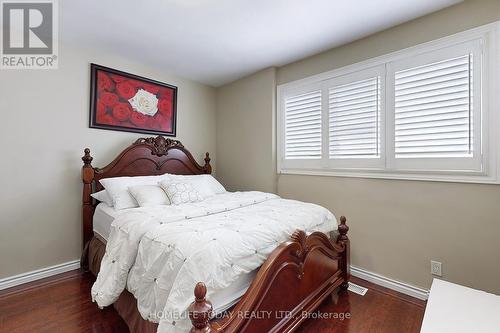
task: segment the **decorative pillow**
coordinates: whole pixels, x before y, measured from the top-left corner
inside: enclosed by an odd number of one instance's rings
[[[113,203],[111,198],[107,192],[106,190],[101,190],[101,191],[94,193],[91,194],[92,197],[97,200],[106,204],[111,207],[113,207]]]
[[[166,178],[163,174],[162,176],[148,176],[126,177],[122,177],[106,178],[99,181],[107,191],[112,200],[113,206],[116,210],[121,210],[121,209],[138,207],[139,206],[137,202],[127,189],[132,186],[143,185],[158,185],[158,182]]]
[[[129,191],[137,202],[140,207],[150,207],[164,205],[170,205],[170,201],[166,194],[160,186],[154,185],[138,185],[136,186],[132,186],[128,188]]]
[[[224,187],[212,176],[207,174],[201,175],[167,175],[172,181],[183,182],[188,182],[205,198],[218,194],[225,193],[226,191]]]
[[[170,200],[171,204],[178,205],[185,203],[190,203],[199,202],[203,200],[203,198],[199,192],[188,182],[178,182],[162,181],[160,184]]]

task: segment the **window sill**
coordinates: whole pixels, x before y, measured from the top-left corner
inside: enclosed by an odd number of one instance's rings
[[[370,171],[332,170],[295,169],[283,169],[278,170],[278,174],[289,175],[329,176],[334,177],[361,178],[375,179],[398,180],[428,181],[439,182],[467,183],[488,184],[500,184],[497,178],[483,174],[477,173],[448,173],[444,174],[434,173],[422,173],[398,172],[376,171],[368,170]]]

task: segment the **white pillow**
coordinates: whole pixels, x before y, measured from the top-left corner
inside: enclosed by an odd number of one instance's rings
[[[158,182],[162,180],[166,176],[162,175],[160,176],[148,176],[126,177],[118,177],[101,179],[100,182],[107,191],[112,200],[113,206],[116,210],[121,210],[121,209],[138,207],[139,206],[137,202],[127,189],[132,186],[143,185],[158,185]]]
[[[178,182],[162,181],[160,184],[170,200],[171,204],[178,205],[185,203],[191,203],[198,202],[203,200],[203,198],[199,192],[195,189],[191,183],[185,182]]]
[[[163,205],[170,205],[170,201],[166,194],[160,186],[154,185],[138,185],[129,187],[129,191],[138,203],[140,207],[151,207]]]
[[[101,190],[101,191],[94,193],[91,194],[92,197],[97,200],[106,204],[111,207],[113,207],[113,203],[111,198],[107,192],[106,190]]]
[[[225,193],[226,191],[224,187],[212,176],[207,174],[200,175],[168,175],[171,181],[182,182],[188,182],[205,198],[218,194]]]
[[[208,185],[212,191],[216,194],[221,194],[227,192],[223,185],[212,176],[213,175],[202,175],[205,179]]]

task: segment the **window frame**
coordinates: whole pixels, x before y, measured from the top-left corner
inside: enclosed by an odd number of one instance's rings
[[[500,98],[496,92],[500,78],[500,66],[497,60],[500,55],[499,45],[500,21],[450,36],[330,71],[277,86],[277,170],[278,174],[294,174],[353,177],[392,179],[484,183],[499,183],[500,147],[497,143],[496,130],[500,132],[499,115]],[[474,157],[474,164],[480,159],[482,169],[468,170],[451,170],[445,166],[453,162],[448,157],[426,170],[417,170],[401,159],[396,159],[394,153],[394,131],[389,129],[394,129],[394,89],[383,89],[380,123],[381,133],[380,142],[382,165],[371,165],[362,161],[357,165],[353,164],[334,163],[329,157],[328,117],[322,117],[323,143],[321,164],[304,165],[298,161],[292,165],[284,160],[283,142],[284,134],[283,130],[284,96],[313,84],[324,87],[336,80],[359,72],[371,70],[385,65],[385,75],[381,84],[393,87],[393,75],[399,67],[394,65],[410,62],[414,59],[425,58],[426,54],[435,55],[448,49],[460,48],[462,44],[472,45],[482,50],[480,59],[474,55],[473,62],[481,61],[481,72],[474,70],[474,97],[479,91],[481,98],[474,98],[474,103],[481,103],[481,111],[479,120],[482,124],[480,133],[474,131],[474,145],[479,144],[475,136],[480,135],[480,155]],[[322,94],[323,102],[328,102],[328,89]],[[478,87],[477,75],[482,76],[480,82],[482,86]],[[474,151],[478,153],[478,147],[474,146]],[[476,124],[476,113],[473,120]]]

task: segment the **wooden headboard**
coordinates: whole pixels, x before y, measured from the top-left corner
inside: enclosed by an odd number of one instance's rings
[[[83,245],[85,249],[93,234],[93,216],[96,202],[91,196],[92,192],[97,192],[103,188],[99,181],[104,178],[127,176],[137,176],[160,175],[166,173],[185,175],[202,174],[210,174],[212,170],[211,167],[209,153],[207,152],[204,160],[205,164],[203,166],[198,164],[189,151],[184,147],[180,141],[170,139],[159,136],[158,137],[142,138],[137,140],[131,145],[123,150],[113,161],[103,168],[96,168],[91,165],[93,158],[88,147],[84,151],[85,155],[82,158],[84,164],[82,168],[83,192],[83,203],[82,207],[83,225]]]

